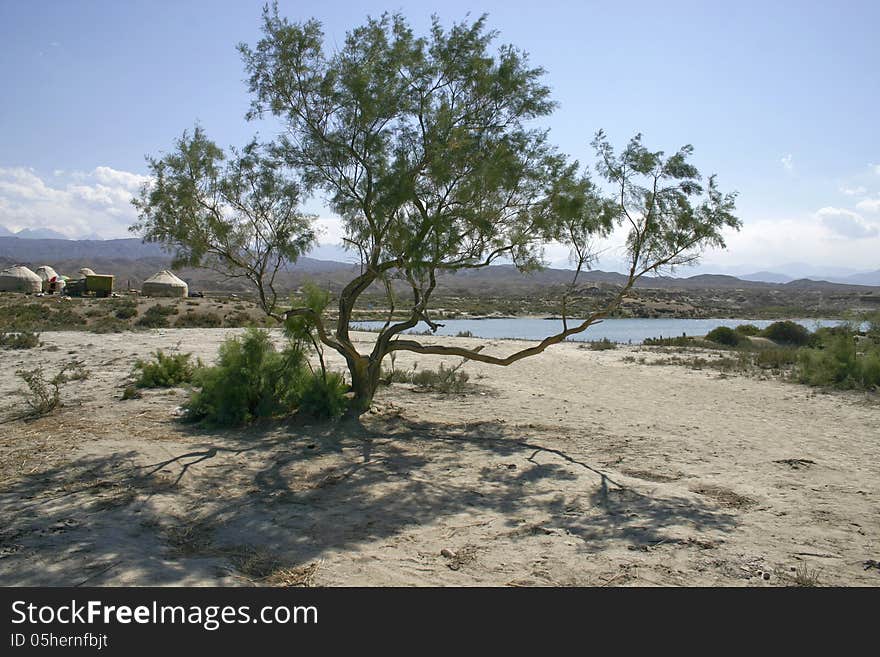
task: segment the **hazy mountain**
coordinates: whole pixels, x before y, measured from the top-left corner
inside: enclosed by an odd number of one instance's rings
[[[860,285],[880,286],[880,270],[868,272],[852,275],[839,282],[843,282]]]
[[[70,238],[59,232],[45,228],[37,228],[35,229],[23,229],[15,233],[15,237],[23,239],[52,239],[65,240],[69,241]]]
[[[0,226],[0,237],[7,236],[12,236],[15,234],[14,233],[5,227],[1,225]]]
[[[775,283],[782,284],[790,282],[794,279],[790,276],[783,274],[765,271],[762,271],[754,273],[737,276],[741,279],[749,281]]]

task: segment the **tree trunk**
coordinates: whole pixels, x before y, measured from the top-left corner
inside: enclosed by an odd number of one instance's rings
[[[364,356],[360,356],[356,359],[347,359],[352,382],[352,389],[354,396],[351,407],[352,411],[358,415],[369,410],[372,401],[379,384],[381,369],[381,360],[377,360]]]

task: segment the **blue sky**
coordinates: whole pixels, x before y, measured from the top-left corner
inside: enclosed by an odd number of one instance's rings
[[[640,130],[648,145],[670,151],[687,142],[695,146],[695,163],[706,173],[716,172],[724,190],[738,190],[743,232],[730,236],[728,251],[706,253],[705,267],[719,271],[777,267],[792,261],[821,262],[824,266],[866,270],[880,268],[880,74],[880,41],[876,36],[880,10],[879,2],[636,2],[620,3],[498,2],[392,3],[280,2],[281,13],[296,21],[316,17],[323,22],[329,45],[337,42],[367,15],[400,10],[421,32],[435,10],[444,22],[486,13],[501,42],[511,42],[530,53],[532,62],[548,70],[547,80],[560,107],[548,121],[554,143],[583,162],[590,161],[589,140],[600,127],[619,145]],[[197,119],[220,145],[241,144],[256,131],[271,137],[273,124],[249,124],[242,118],[249,102],[236,43],[258,40],[261,2],[51,2],[3,0],[0,11],[0,224],[16,229],[49,225],[77,237],[96,231],[106,237],[123,236],[134,214],[126,202],[146,174],[144,154],[158,154]],[[331,242],[339,227],[318,199],[309,208],[321,214]],[[551,249],[547,257],[559,264],[565,253]],[[605,265],[613,266],[613,247]]]

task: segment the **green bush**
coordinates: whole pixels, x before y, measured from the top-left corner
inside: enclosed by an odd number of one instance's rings
[[[221,318],[217,315],[213,313],[185,313],[176,320],[174,326],[177,328],[214,328],[221,327],[223,323]]]
[[[17,350],[22,349],[30,349],[40,345],[39,334],[29,331],[23,331],[16,333],[12,333],[0,332],[0,348]]]
[[[46,415],[61,405],[61,398],[60,389],[62,385],[72,381],[83,381],[89,377],[90,373],[81,362],[74,360],[62,365],[60,370],[50,379],[46,380],[43,368],[39,366],[31,370],[19,370],[15,373],[27,384],[28,391],[22,393],[30,410],[29,416],[36,417]]]
[[[154,359],[150,361],[138,360],[133,367],[140,372],[135,381],[135,385],[140,388],[173,387],[192,382],[197,366],[191,363],[191,353],[181,353],[166,355],[161,349],[153,353]]]
[[[744,339],[741,335],[729,327],[723,326],[719,326],[712,330],[706,335],[706,339],[717,344],[728,346],[737,346]]]
[[[755,354],[754,359],[754,364],[762,369],[767,369],[778,370],[786,368],[795,364],[798,359],[798,349],[794,348],[770,348],[768,349],[762,349]]]
[[[734,330],[737,333],[743,336],[756,336],[760,334],[761,330],[756,326],[752,324],[742,324],[735,327]]]
[[[422,370],[413,374],[411,378],[412,383],[417,387],[443,393],[459,393],[464,391],[469,378],[468,373],[459,371],[460,365],[450,368],[446,368],[442,362],[438,370]]]
[[[43,368],[39,366],[31,370],[19,370],[15,373],[27,384],[28,391],[24,393],[26,403],[30,410],[30,415],[34,417],[46,415],[61,405],[60,394],[60,386],[69,380],[65,377],[67,366],[63,367],[52,379],[46,380],[44,374]]]
[[[115,311],[114,315],[117,319],[124,320],[130,319],[134,317],[138,314],[137,309],[137,304],[132,300],[123,300],[113,305]]]
[[[811,385],[844,389],[872,389],[880,387],[880,346],[867,343],[864,351],[859,351],[853,335],[833,335],[818,348],[802,349],[798,357],[797,379],[801,382]]]
[[[168,316],[178,314],[178,309],[173,306],[154,305],[148,308],[143,315],[134,325],[145,328],[167,328],[169,325],[168,320]]]
[[[595,341],[591,341],[587,343],[589,349],[594,351],[609,350],[613,350],[617,348],[617,344],[611,341],[607,338],[603,338],[602,340]]]
[[[198,370],[193,382],[197,388],[185,406],[188,418],[219,426],[238,426],[259,418],[291,413],[296,406],[302,381],[307,371],[302,350],[294,344],[279,354],[274,347],[267,332],[249,328],[241,338],[231,337],[221,344],[217,365]]]
[[[314,372],[304,378],[298,391],[298,412],[314,417],[324,419],[331,419],[341,416],[347,410],[348,400],[345,396],[348,388],[340,374],[333,372],[327,372],[326,376],[320,372]]]
[[[804,327],[794,322],[786,320],[772,323],[760,333],[765,337],[777,343],[795,346],[804,346],[810,343],[812,338],[810,332]]]

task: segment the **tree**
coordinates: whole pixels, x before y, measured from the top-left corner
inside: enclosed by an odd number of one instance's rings
[[[361,253],[361,271],[340,292],[334,331],[314,306],[289,309],[286,316],[306,319],[320,343],[340,353],[348,364],[357,409],[367,409],[378,385],[383,357],[397,350],[455,356],[503,366],[536,354],[584,330],[613,311],[643,274],[694,260],[706,246],[723,246],[722,228],[740,226],[733,214],[735,195],[718,192],[713,176],[704,188],[698,170],[686,161],[693,151],[689,145],[671,156],[647,150],[638,135],[617,155],[601,131],[593,141],[598,157],[597,171],[615,192],[607,197],[581,168],[548,143],[548,134],[530,124],[554,109],[541,69],[529,66],[527,54],[511,46],[491,47],[497,33],[486,30],[486,16],[445,29],[435,17],[429,35],[417,38],[402,16],[387,14],[351,31],[337,52],[326,53],[319,22],[290,23],[268,5],[263,12],[263,36],[254,48],[240,44],[253,98],[248,118],[274,115],[285,129],[269,150],[273,158],[298,173],[304,192],[325,194],[330,206],[344,221],[347,245]],[[576,292],[578,274],[594,259],[593,241],[621,225],[628,226],[627,254],[630,265],[627,280],[614,300],[573,324],[564,313],[562,330],[537,344],[500,358],[467,348],[424,344],[403,333],[423,320],[436,332],[429,305],[440,274],[486,267],[501,259],[510,259],[522,272],[540,267],[542,247],[553,240],[570,246],[577,267],[567,294]],[[370,352],[360,354],[350,337],[351,314],[360,295],[374,284],[385,286],[389,315]],[[142,201],[140,231],[191,253],[193,239],[173,224],[158,224],[149,210],[164,194]],[[392,280],[405,281],[409,301],[396,298]]]
[[[132,200],[139,213],[139,220],[130,229],[142,234],[146,241],[163,243],[174,250],[174,266],[190,265],[208,267],[228,277],[244,277],[257,289],[260,306],[266,314],[280,320],[275,280],[282,267],[293,262],[313,245],[316,237],[312,225],[313,217],[302,214],[298,209],[301,193],[299,184],[287,175],[282,162],[254,140],[239,152],[233,148],[230,159],[197,125],[192,134],[185,132],[176,142],[174,151],[161,159],[147,158],[152,181],[143,186],[139,197]]]

